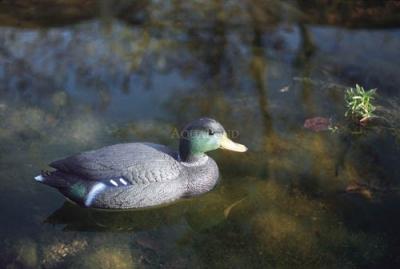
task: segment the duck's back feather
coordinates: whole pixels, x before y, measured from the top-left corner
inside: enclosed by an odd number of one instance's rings
[[[96,150],[85,152],[56,161],[50,164],[50,166],[64,173],[75,175],[86,180],[96,181],[117,178],[123,178],[131,184],[146,184],[154,182],[166,182],[177,178],[181,172],[180,164],[176,160],[177,153],[165,146],[156,144],[146,143],[129,143],[125,144],[118,144],[101,148]]]

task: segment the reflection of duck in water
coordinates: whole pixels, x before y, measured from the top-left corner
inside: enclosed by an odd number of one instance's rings
[[[56,188],[67,197],[81,206],[99,208],[138,208],[154,206],[174,201],[180,198],[198,195],[209,191],[216,185],[218,178],[218,168],[215,162],[203,153],[220,148],[241,152],[248,150],[245,146],[235,143],[229,139],[223,127],[213,119],[202,118],[187,125],[182,132],[179,147],[179,153],[163,145],[148,143],[138,143],[118,144],[79,154],[56,161],[49,165],[57,170],[50,172],[44,172],[34,179],[43,183]]]
[[[44,223],[55,225],[59,225],[66,231],[93,231],[102,232],[106,231],[119,232],[128,232],[133,231],[137,232],[151,230],[161,226],[173,226],[179,223],[185,223],[186,213],[188,209],[187,204],[183,203],[171,207],[163,208],[153,208],[150,210],[94,210],[79,207],[67,201],[64,204],[45,219]]]

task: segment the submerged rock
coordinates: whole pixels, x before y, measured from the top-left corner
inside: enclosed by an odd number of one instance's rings
[[[87,255],[84,255],[77,260],[74,264],[73,268],[102,269],[131,269],[136,268],[134,261],[132,257],[131,253],[128,248],[122,248],[103,247],[96,249]]]
[[[42,263],[43,267],[48,268],[52,268],[61,263],[67,258],[73,256],[86,249],[88,245],[87,240],[80,240],[76,239],[69,243],[65,242],[58,242],[49,246],[45,247],[43,250],[44,256],[41,263]]]

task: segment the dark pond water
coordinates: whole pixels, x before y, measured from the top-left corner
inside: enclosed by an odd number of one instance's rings
[[[374,5],[313,1],[311,5],[293,1],[147,1],[98,1],[59,1],[31,7],[28,1],[6,1],[0,4],[0,268],[342,268],[395,268],[400,266],[400,236],[399,232],[400,184],[400,111],[400,38],[399,5],[395,1]],[[33,177],[51,161],[78,152],[116,143],[135,141],[149,141],[177,147],[174,130],[201,116],[214,117],[228,129],[240,133],[236,139],[250,148],[245,154],[217,151],[210,154],[218,163],[221,175],[220,184],[212,191],[202,196],[154,209],[131,211],[103,211],[80,208],[67,202],[56,190],[34,182]],[[388,123],[363,127],[352,125],[345,118],[344,94],[347,87],[357,83],[367,88],[379,88],[377,102]],[[303,127],[305,120],[315,117],[329,118],[338,129],[317,132]]]

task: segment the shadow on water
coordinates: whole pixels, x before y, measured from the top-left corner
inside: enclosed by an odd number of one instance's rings
[[[398,209],[400,202],[399,93],[399,4],[395,1],[376,2],[372,1],[200,1],[64,1],[0,1],[0,206],[3,219],[0,225],[0,267],[9,268],[357,268],[396,268],[400,263],[398,255],[400,243]],[[250,148],[242,155],[216,151],[209,154],[217,161],[222,176],[220,184],[210,193],[159,208],[135,211],[103,211],[80,208],[65,201],[55,190],[33,183],[32,177],[52,160],[74,153],[110,144],[133,141],[148,141],[177,146],[174,130],[200,116],[214,117],[229,130],[238,131],[236,139]],[[372,124],[366,128],[349,124],[345,117],[344,90],[355,83],[378,89],[379,112],[386,122],[384,128]],[[318,132],[304,128],[305,120],[321,117],[338,127],[337,131],[327,130]]]
[[[144,230],[151,230],[163,225],[172,225],[179,222],[180,215],[171,215],[175,212],[167,209],[167,208],[163,207],[159,209],[137,210],[113,211],[87,209],[75,205],[69,202],[65,202],[63,205],[49,216],[47,218],[44,223],[56,225],[64,225],[63,231],[91,231],[132,232],[138,232]]]
[[[60,225],[64,231],[103,232],[139,232],[155,230],[163,226],[173,226],[179,224],[185,224],[189,230],[200,231],[219,224],[224,221],[231,208],[237,204],[232,204],[217,195],[208,195],[203,205],[198,205],[194,200],[184,200],[173,204],[142,210],[102,210],[82,208],[70,202],[66,202],[58,209],[46,218],[43,223],[54,225]],[[212,205],[214,208],[207,208],[207,205]],[[205,214],[210,216],[210,218],[204,218]],[[204,211],[210,211],[205,213]]]

